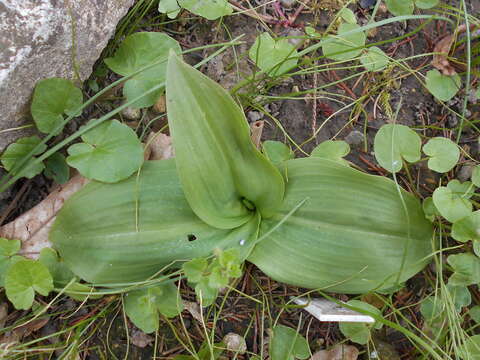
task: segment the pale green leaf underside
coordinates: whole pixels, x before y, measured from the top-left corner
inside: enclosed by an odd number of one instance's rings
[[[230,15],[233,11],[233,9],[227,0],[177,0],[181,6],[194,14],[201,16],[209,20],[214,20],[218,18],[223,16]]]
[[[269,349],[270,360],[282,360],[307,359],[310,355],[310,351],[308,343],[305,338],[294,329],[281,325],[276,325],[273,329],[273,334],[270,340]]]
[[[450,222],[454,223],[459,220],[471,214],[472,210],[472,205],[468,198],[465,198],[454,193],[450,187],[438,187],[433,194],[433,201],[435,206],[443,217]]]
[[[449,280],[449,284],[456,286],[468,286],[474,284],[480,283],[480,259],[476,256],[470,253],[463,253],[461,254],[450,255],[447,260],[450,265],[454,269],[454,273]]]
[[[409,15],[413,14],[414,7],[414,3],[413,0],[385,0],[385,3],[388,9],[392,14],[396,16]]]
[[[477,210],[469,215],[455,222],[452,227],[452,236],[455,240],[459,241],[464,242],[471,240],[476,241],[480,241],[480,210]]]
[[[457,74],[450,76],[444,75],[440,73],[436,68],[427,72],[426,77],[426,86],[429,91],[433,96],[439,100],[443,101],[447,101],[454,97],[459,90],[461,86],[461,77]]]
[[[374,46],[367,49],[365,53],[361,56],[360,61],[365,68],[369,71],[373,71],[374,72],[383,70],[389,63],[389,59],[387,55],[379,48]]]
[[[15,165],[26,157],[30,151],[32,151],[42,140],[37,136],[32,136],[30,137],[24,137],[19,139],[14,143],[9,145],[0,158],[3,165],[7,171],[13,171],[11,175],[15,175],[19,173],[18,169],[14,170]],[[44,164],[40,162],[34,165],[30,165],[34,158],[32,158],[23,165],[29,168],[20,172],[21,176],[32,178],[41,172],[44,168]],[[43,143],[33,155],[41,154],[48,147]]]
[[[158,11],[161,13],[166,13],[169,18],[172,19],[176,18],[181,9],[177,2],[177,0],[160,0],[159,3],[158,7]]]

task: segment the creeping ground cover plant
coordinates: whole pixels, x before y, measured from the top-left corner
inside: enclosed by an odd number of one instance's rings
[[[92,181],[65,203],[50,233],[50,239],[68,267],[79,277],[95,285],[118,286],[127,282],[137,282],[184,267],[185,276],[205,305],[212,303],[218,290],[228,284],[228,279],[240,276],[241,262],[249,260],[274,279],[303,287],[346,293],[363,293],[373,290],[387,290],[410,278],[426,265],[431,249],[432,224],[425,218],[420,201],[387,178],[364,174],[344,163],[316,156],[272,162],[254,146],[250,138],[248,125],[241,109],[223,88],[184,62],[173,50],[168,59],[166,87],[168,119],[176,155],[174,159],[145,162],[136,175],[113,185]],[[147,298],[155,295],[150,289]],[[139,301],[144,298],[137,293]]]

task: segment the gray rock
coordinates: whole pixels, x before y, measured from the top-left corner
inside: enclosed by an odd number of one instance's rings
[[[249,111],[247,115],[249,121],[252,122],[252,123],[262,119],[262,117],[263,117],[261,113],[257,111]]]
[[[364,134],[361,132],[357,130],[353,130],[346,136],[344,140],[350,145],[359,145],[363,143],[364,141]]]
[[[467,163],[463,165],[458,172],[456,178],[462,182],[464,182],[470,180],[472,175],[475,164],[473,163]]]
[[[126,13],[135,0],[94,0],[72,1],[48,0],[0,0],[0,114],[0,130],[17,128],[29,122],[29,104],[34,86],[41,79],[52,77],[71,78],[79,83],[90,76],[92,67],[113,34],[118,22]],[[21,130],[4,132],[0,137],[0,151],[25,133]]]
[[[142,114],[141,109],[134,108],[129,106],[128,106],[121,111],[121,115],[128,120],[132,120],[131,121],[140,119]]]

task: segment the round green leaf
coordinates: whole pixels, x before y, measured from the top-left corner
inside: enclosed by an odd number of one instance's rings
[[[45,296],[53,289],[53,280],[46,266],[39,262],[25,259],[17,262],[8,269],[5,279],[5,284],[6,294],[8,298],[16,308],[26,310],[30,308],[34,299],[35,292]]]
[[[69,283],[75,276],[70,270],[64,262],[60,260],[57,253],[54,249],[50,248],[45,248],[41,250],[39,260],[42,264],[46,266],[53,279],[55,286],[59,287],[63,287]]]
[[[307,340],[295,330],[291,328],[281,325],[276,325],[273,329],[273,334],[270,340],[269,353],[271,360],[282,360],[305,359],[309,358],[310,354],[310,349]]]
[[[480,324],[480,306],[478,305],[474,306],[468,311],[468,314],[475,323]]]
[[[449,279],[449,284],[455,286],[468,286],[474,284],[480,283],[480,259],[476,256],[470,253],[461,253],[459,254],[450,255],[447,259],[448,264],[454,269],[454,272]]]
[[[414,8],[414,4],[413,0],[385,0],[385,3],[388,9],[393,15],[398,16],[405,15],[409,15],[413,14]]]
[[[345,21],[346,23],[355,24],[357,23],[357,20],[355,15],[353,11],[348,8],[342,8],[339,14],[339,17]]]
[[[480,241],[480,210],[477,210],[469,215],[455,222],[452,227],[452,237],[456,240],[462,242],[466,242],[470,240],[475,241]]]
[[[443,75],[436,69],[427,72],[426,77],[426,86],[429,91],[433,96],[439,100],[443,101],[447,101],[454,97],[459,90],[461,86],[461,80],[460,75],[456,74],[452,76]]]
[[[382,327],[381,323],[370,324],[362,323],[349,323],[343,322],[339,324],[339,328],[343,335],[348,338],[353,342],[360,344],[366,344],[370,338],[370,331],[372,327],[377,329]],[[381,311],[369,304],[358,300],[350,300],[347,304],[353,307],[363,310],[368,313],[375,314],[373,315],[381,316]]]
[[[365,33],[361,31],[350,35],[343,35],[346,33],[355,30],[360,29],[360,26],[356,24],[343,23],[339,26],[337,35],[330,35],[323,41],[322,48],[324,55],[328,58],[338,61],[343,61],[352,59],[359,55],[362,51],[361,47],[365,45],[366,39]]]
[[[186,9],[194,14],[201,16],[209,20],[214,20],[219,18],[223,16],[230,15],[233,11],[233,9],[227,0],[178,0],[180,6]]]
[[[263,152],[268,159],[283,172],[285,167],[284,162],[294,158],[294,154],[292,150],[288,146],[281,142],[268,140],[262,143]]]
[[[480,360],[480,335],[476,335],[469,337],[465,342],[465,343],[461,345],[459,350],[458,352],[462,359],[467,360]]]
[[[347,161],[342,158],[350,153],[350,148],[349,144],[344,141],[327,140],[319,144],[311,153],[311,157],[316,157],[328,159],[338,162],[345,165],[349,165],[348,161]]]
[[[176,0],[160,0],[159,3],[158,7],[158,11],[161,13],[165,13],[171,19],[172,19],[176,18],[181,9],[178,4]]]
[[[439,0],[415,0],[415,4],[418,8],[423,9],[429,9],[439,4]]]
[[[82,137],[83,143],[74,144],[68,148],[68,153],[67,162],[70,166],[74,167],[84,176],[88,178],[104,182],[117,182],[128,177],[140,168],[144,160],[143,147],[135,133],[132,129],[116,120],[111,120],[103,123],[85,133]]]
[[[116,73],[123,76],[128,76],[146,66],[155,63],[155,65],[134,76],[125,82],[123,92],[128,102],[141,95],[147,91],[160,84],[165,82],[166,76],[167,61],[170,49],[173,49],[177,54],[181,54],[181,49],[177,41],[165,34],[157,32],[139,32],[126,37],[113,57],[105,59],[105,62],[110,69]],[[156,102],[163,91],[162,88],[142,97],[130,106],[140,108],[152,106]]]
[[[15,256],[21,248],[21,244],[20,240],[9,240],[4,238],[0,238],[0,286],[4,286],[4,281],[5,275],[7,271],[10,266],[22,257]]]
[[[59,184],[64,184],[69,180],[70,174],[70,170],[66,161],[66,159],[61,153],[55,153],[47,159],[45,163],[46,167],[44,173],[47,177],[51,178]]]
[[[249,51],[249,57],[261,70],[268,73],[273,76],[277,76],[286,72],[297,64],[297,53],[294,45],[293,45],[286,39],[273,39],[269,33],[265,32],[258,36]]]
[[[62,130],[61,128],[54,132],[54,130],[64,119],[63,114],[79,116],[81,114],[75,111],[83,104],[83,96],[81,90],[73,85],[70,80],[59,78],[50,78],[39,81],[36,86],[34,91],[31,108],[32,116],[38,129],[44,133],[52,133],[55,135],[59,134]]]
[[[469,215],[472,211],[472,205],[469,200],[454,193],[451,188],[447,187],[438,187],[433,194],[433,201],[435,206],[443,217],[450,222],[454,223],[459,220]]]
[[[32,136],[30,137],[24,137],[19,139],[14,143],[9,145],[0,158],[3,166],[7,171],[11,171],[14,167],[16,163],[20,161],[42,141],[38,136]],[[44,168],[44,164],[40,162],[34,165],[30,165],[34,158],[31,158],[23,167],[29,167],[25,170],[20,172],[22,177],[32,178],[41,172]],[[43,143],[33,155],[38,155],[46,150],[46,145]],[[14,175],[18,174],[18,169],[10,173]]]
[[[403,166],[402,159],[403,159],[409,162],[414,162],[419,160],[421,155],[421,140],[417,133],[406,126],[397,124],[386,124],[381,127],[377,133],[374,140],[374,147],[375,157],[380,165],[387,170],[393,173],[395,173],[401,170]]]
[[[426,198],[425,198],[422,204],[423,210],[426,218],[433,222],[436,216],[440,215],[433,202],[433,198],[432,197],[428,197]]]
[[[480,165],[478,165],[474,167],[471,178],[472,181],[475,186],[480,187]]]
[[[449,139],[442,137],[436,137],[429,140],[423,147],[423,152],[431,158],[428,161],[428,165],[429,169],[440,173],[444,173],[450,171],[457,163],[460,157],[460,151],[457,145]]]
[[[383,70],[389,63],[389,59],[387,55],[379,48],[374,46],[366,50],[366,52],[361,56],[360,61],[366,70],[375,72]]]

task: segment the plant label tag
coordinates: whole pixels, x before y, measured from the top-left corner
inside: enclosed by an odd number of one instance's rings
[[[341,306],[334,302],[324,299],[318,299],[295,298],[294,301],[297,305],[305,306],[304,309],[320,321],[327,322],[352,322],[373,323],[376,321],[373,317],[359,313]]]

